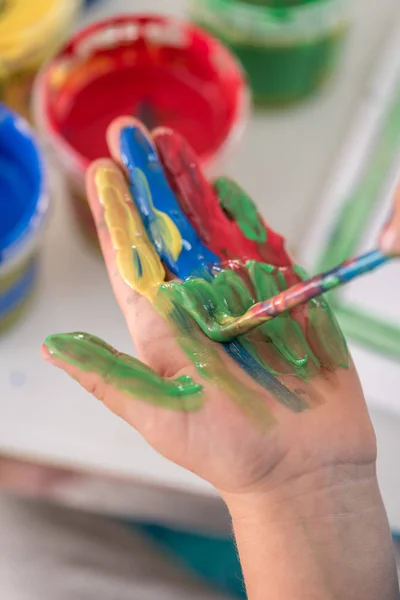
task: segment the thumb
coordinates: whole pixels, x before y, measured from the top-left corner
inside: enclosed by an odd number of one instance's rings
[[[122,416],[130,413],[126,405],[131,405],[133,400],[140,400],[166,409],[184,411],[193,411],[202,407],[202,386],[193,382],[190,376],[182,376],[175,379],[163,378],[152,369],[133,357],[118,352],[101,339],[86,333],[51,334],[46,340],[42,349],[43,358],[75,379],[87,390],[104,403],[114,412]]]

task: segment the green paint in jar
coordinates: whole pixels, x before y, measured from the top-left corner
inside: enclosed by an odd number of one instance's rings
[[[221,40],[236,53],[247,73],[256,103],[277,106],[295,101],[310,95],[329,79],[339,58],[351,20],[350,9],[352,3],[344,0],[192,0],[192,18],[199,24]]]

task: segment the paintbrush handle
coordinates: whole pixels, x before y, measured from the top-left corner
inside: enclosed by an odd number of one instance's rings
[[[223,327],[224,339],[229,339],[245,333],[265,322],[314,298],[319,296],[328,291],[348,283],[358,277],[379,267],[389,261],[391,257],[383,255],[380,250],[373,250],[354,259],[347,260],[336,267],[324,273],[315,276],[308,280],[299,283],[265,301],[255,304],[243,315]]]
[[[377,268],[388,261],[389,257],[384,255],[378,250],[374,250],[354,259],[347,260],[336,267],[324,273],[316,275],[308,280],[299,283],[264,302],[260,303],[259,309],[254,312],[258,316],[266,316],[274,317],[301,304],[305,303],[318,296],[326,292],[348,283],[358,277]]]

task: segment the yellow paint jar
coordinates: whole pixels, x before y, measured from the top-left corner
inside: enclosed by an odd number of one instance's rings
[[[63,43],[67,36],[81,3],[81,0],[0,0],[0,101],[9,106],[22,115],[29,118],[30,92],[35,75],[42,64]]]

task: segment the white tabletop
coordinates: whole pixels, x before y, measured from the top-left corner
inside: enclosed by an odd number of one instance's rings
[[[40,344],[49,333],[66,331],[85,330],[104,338],[120,350],[132,353],[131,343],[109,287],[105,271],[98,257],[90,252],[76,233],[61,188],[54,199],[54,209],[45,242],[41,285],[29,315],[19,326],[0,338],[0,454],[37,458],[48,463],[120,475],[209,495],[215,493],[207,483],[159,456],[130,427],[108,412],[73,381],[43,362],[40,357]],[[317,97],[291,110],[256,114],[251,121],[243,144],[227,170],[254,196],[271,225],[286,235],[292,248],[298,248],[307,230],[307,225],[349,124],[357,108],[357,101],[383,39],[397,9],[397,0],[358,0],[356,4],[357,22],[350,39],[344,62],[334,82]],[[400,429],[395,418],[373,412],[380,448],[379,475],[392,524],[400,529],[400,476],[396,482],[395,458],[400,448]],[[132,10],[139,6],[149,9],[160,7],[170,13],[183,14],[185,0],[112,1],[97,7],[90,17],[113,10]]]

